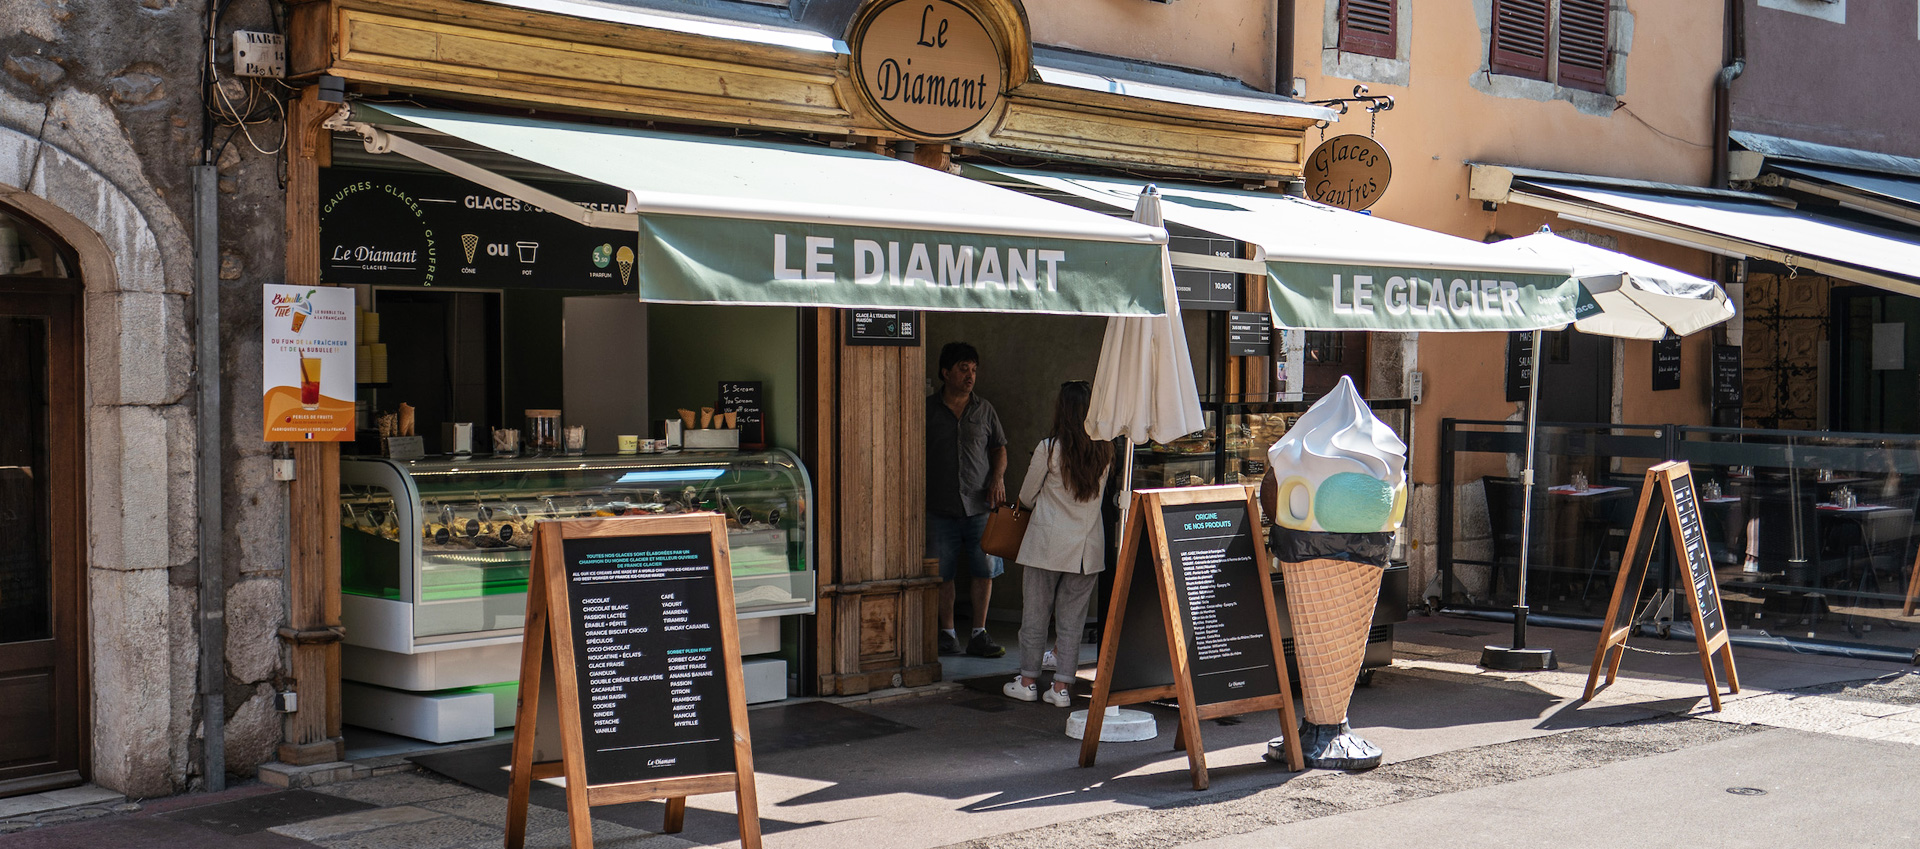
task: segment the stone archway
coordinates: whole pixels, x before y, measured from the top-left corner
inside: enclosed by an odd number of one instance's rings
[[[59,146],[0,125],[0,200],[35,220],[76,250],[84,287],[82,312],[87,537],[84,553],[88,610],[83,641],[90,699],[91,779],[128,795],[165,795],[183,787],[191,744],[195,663],[192,590],[176,591],[168,582],[172,567],[190,560],[195,549],[193,417],[188,403],[191,356],[185,279],[169,279],[156,231],[136,201],[91,164]]]

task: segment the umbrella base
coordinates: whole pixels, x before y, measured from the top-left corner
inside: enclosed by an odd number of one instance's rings
[[[1513,648],[1497,646],[1485,646],[1478,666],[1488,669],[1506,671],[1540,671],[1557,669],[1558,665],[1553,650],[1549,648]]]
[[[1302,723],[1299,732],[1306,767],[1319,769],[1352,770],[1369,770],[1381,765],[1383,754],[1381,749],[1353,732],[1348,723],[1344,721],[1337,724]],[[1285,763],[1284,737],[1270,740],[1264,759],[1277,763]]]

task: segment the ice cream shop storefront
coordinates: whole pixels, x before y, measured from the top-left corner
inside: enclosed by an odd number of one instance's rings
[[[1181,313],[1213,409],[1204,435],[1140,453],[1140,486],[1258,481],[1263,447],[1305,403],[1274,402],[1269,359],[1230,353],[1229,314],[1266,311],[1265,266],[1222,264],[1220,254],[1253,256],[1242,238],[1131,222],[1132,198],[1121,207],[1007,175],[957,174],[963,163],[1078,161],[1080,170],[1159,168],[1277,187],[1299,172],[1301,132],[1326,110],[1195,75],[1154,77],[1122,86],[1086,72],[1097,59],[1032,48],[1016,4],[955,2],[949,45],[978,36],[975,70],[999,96],[956,99],[965,120],[923,111],[888,113],[851,67],[893,48],[889,1],[865,4],[828,37],[809,27],[622,14],[583,28],[577,16],[466,4],[335,1],[297,4],[290,44],[295,71],[323,78],[295,104],[286,283],[353,290],[360,416],[351,439],[294,444],[288,676],[302,708],[288,713],[280,760],[299,765],[340,759],[345,725],[387,722],[401,735],[452,740],[491,732],[510,704],[530,522],[560,515],[711,509],[728,515],[744,641],[762,695],[829,695],[925,685],[944,678],[932,621],[940,581],[924,557],[924,408],[939,344],[964,337],[988,352],[986,393],[1009,415],[1011,451],[1030,451],[1053,385],[1092,373],[1107,319]],[[1230,299],[1183,311],[1166,278],[1169,228],[1180,280],[1229,281]],[[474,66],[420,45],[422,31],[447,44],[543,37]],[[563,76],[582,50],[650,82],[643,90]],[[461,733],[435,729],[448,702],[490,706]],[[1063,375],[1041,340],[1071,340],[1084,370]],[[1131,132],[1142,119],[1170,129],[1164,151]],[[409,237],[418,251],[379,247]]]

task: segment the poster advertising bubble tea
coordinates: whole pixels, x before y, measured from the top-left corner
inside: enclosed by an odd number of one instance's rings
[[[351,289],[268,284],[263,287],[263,386],[264,440],[269,441],[346,441],[354,438],[355,306]]]

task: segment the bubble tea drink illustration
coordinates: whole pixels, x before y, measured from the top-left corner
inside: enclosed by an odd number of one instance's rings
[[[310,411],[318,409],[320,399],[321,357],[302,351],[300,359],[301,382],[300,387],[300,402],[303,409]]]
[[[310,301],[302,299],[294,303],[291,319],[291,331],[296,334],[300,333],[305,322],[314,310]]]
[[[1267,452],[1278,490],[1272,509],[1274,552],[1283,575],[1303,698],[1301,744],[1308,767],[1338,769],[1369,769],[1380,765],[1382,751],[1350,730],[1346,711],[1362,664],[1369,629],[1394,533],[1404,518],[1407,497],[1405,443],[1374,415],[1345,376],[1334,390],[1321,399]],[[1268,759],[1284,762],[1281,739],[1270,742]]]

